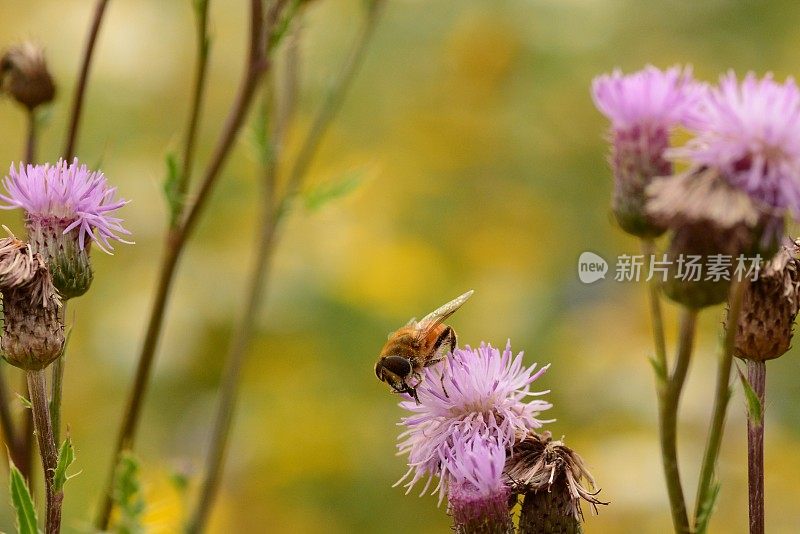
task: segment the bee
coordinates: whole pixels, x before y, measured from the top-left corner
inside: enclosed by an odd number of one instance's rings
[[[388,336],[388,340],[380,352],[379,359],[375,366],[375,373],[378,379],[389,384],[395,393],[408,393],[419,403],[416,388],[422,380],[421,373],[422,369],[440,361],[456,348],[457,344],[456,334],[450,326],[443,324],[445,320],[458,310],[475,292],[471,290],[438,308],[419,321],[412,318],[407,324]]]

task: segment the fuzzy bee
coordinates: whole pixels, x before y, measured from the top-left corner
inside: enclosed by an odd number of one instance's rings
[[[394,392],[410,394],[418,403],[416,388],[422,380],[421,370],[440,361],[457,347],[457,339],[454,330],[443,323],[464,304],[474,293],[472,289],[438,308],[419,321],[412,319],[404,326],[389,335],[388,340],[380,352],[379,359],[375,366],[375,373],[378,379],[389,384]]]

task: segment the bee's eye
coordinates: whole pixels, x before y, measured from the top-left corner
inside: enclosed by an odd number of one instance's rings
[[[380,365],[397,376],[403,378],[411,374],[412,370],[412,366],[409,360],[400,356],[389,356],[382,359]]]
[[[380,361],[376,363],[375,367],[375,371],[376,377],[380,380],[382,380],[382,374],[383,376],[382,369],[382,365]]]

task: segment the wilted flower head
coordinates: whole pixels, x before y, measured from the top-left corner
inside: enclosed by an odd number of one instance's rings
[[[458,437],[454,443],[454,454],[447,463],[448,479],[448,508],[456,526],[456,531],[483,532],[513,531],[507,504],[510,492],[503,471],[506,460],[506,449],[495,440],[469,439]],[[491,525],[495,528],[482,528]]]
[[[46,64],[43,48],[31,42],[25,42],[18,45],[13,46],[4,52],[0,58],[0,90],[8,94],[21,104],[30,110],[53,100],[55,93],[55,86]]]
[[[2,209],[23,208],[26,213],[26,224],[32,246],[35,252],[41,253],[50,266],[55,285],[66,299],[83,294],[88,288],[92,278],[91,266],[88,255],[91,243],[95,242],[101,250],[108,252],[112,249],[111,240],[129,243],[119,236],[131,234],[121,226],[122,219],[111,214],[128,202],[116,197],[116,188],[109,186],[102,172],[90,171],[76,159],[69,165],[61,159],[55,164],[12,166],[3,183],[6,193],[0,195]]]
[[[581,501],[586,501],[591,507],[593,513],[597,513],[597,505],[609,504],[596,498],[595,482],[580,456],[561,441],[553,441],[550,432],[539,434],[532,432],[515,447],[513,454],[506,462],[505,472],[511,483],[513,492],[525,495],[520,520],[520,531],[533,533],[538,532],[574,532],[573,528],[583,520]],[[588,484],[589,489],[583,484],[584,479]]]
[[[720,78],[719,86],[712,88],[704,99],[701,108],[703,120],[697,122],[691,127],[698,135],[685,146],[670,152],[670,157],[689,160],[695,167],[711,167],[719,170],[722,177],[746,192],[755,200],[772,208],[800,213],[800,91],[792,78],[781,84],[774,81],[771,74],[759,79],[750,71],[740,83],[733,71]]]
[[[4,359],[13,365],[28,370],[36,370],[44,368],[59,356],[64,343],[63,325],[60,320],[58,310],[61,304],[52,282],[51,276],[41,255],[32,253],[31,249],[23,242],[13,237],[0,239],[0,290],[3,302],[3,335],[0,343]]]
[[[398,484],[409,478],[405,485],[409,491],[420,478],[438,476],[440,496],[444,495],[448,481],[449,460],[457,454],[458,443],[467,443],[476,439],[496,442],[504,449],[511,447],[518,436],[524,436],[529,430],[541,427],[544,421],[538,419],[540,412],[551,407],[550,403],[540,400],[528,401],[528,397],[547,393],[530,391],[531,384],[545,372],[549,365],[534,372],[536,365],[524,368],[521,353],[513,357],[509,341],[503,353],[490,345],[483,344],[477,349],[466,348],[456,350],[441,363],[425,369],[422,383],[417,389],[420,403],[410,400],[401,402],[400,406],[412,413],[400,423],[407,428],[399,437],[399,451],[408,454],[409,470]],[[427,483],[422,493],[428,489]]]
[[[615,179],[615,186],[612,205],[614,213],[621,227],[629,233],[643,237],[654,237],[665,231],[645,213],[645,188],[654,177],[672,174],[672,164],[663,156],[669,145],[669,136],[671,129],[679,125],[693,124],[698,120],[697,107],[705,91],[704,87],[693,80],[690,69],[676,67],[663,71],[649,65],[645,69],[629,75],[624,75],[618,70],[609,75],[598,76],[592,83],[592,92],[595,103],[599,110],[611,120],[612,166]]]
[[[742,358],[757,361],[763,361],[780,357],[789,350],[793,333],[794,322],[800,308],[800,248],[797,241],[793,242],[789,241],[782,246],[780,250],[762,269],[758,278],[750,283],[745,290],[734,345],[735,354]]]

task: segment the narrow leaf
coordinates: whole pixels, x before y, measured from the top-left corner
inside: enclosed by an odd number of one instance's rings
[[[59,492],[63,490],[63,487],[67,480],[77,475],[67,476],[67,470],[75,460],[74,449],[70,437],[67,437],[63,442],[60,448],[58,458],[53,484],[54,491]]]
[[[180,191],[180,183],[181,177],[177,158],[174,153],[169,153],[166,157],[167,174],[164,182],[163,189],[169,212],[170,220],[170,224],[174,226],[177,221],[181,211],[182,201]]]
[[[719,482],[714,482],[705,501],[701,505],[698,510],[698,514],[696,520],[696,534],[705,534],[707,530],[709,521],[715,507],[717,499],[720,493],[721,485]]]
[[[756,392],[743,372],[737,367],[737,371],[745,396],[748,417],[754,424],[759,426],[762,424],[763,408]]]
[[[365,169],[361,168],[345,173],[340,179],[322,183],[304,193],[304,203],[306,208],[310,211],[317,211],[330,202],[343,197],[357,189],[360,184],[364,182]]]
[[[11,501],[16,513],[17,530],[19,534],[39,534],[37,525],[38,521],[34,504],[24,477],[9,458],[10,470],[10,487]]]

